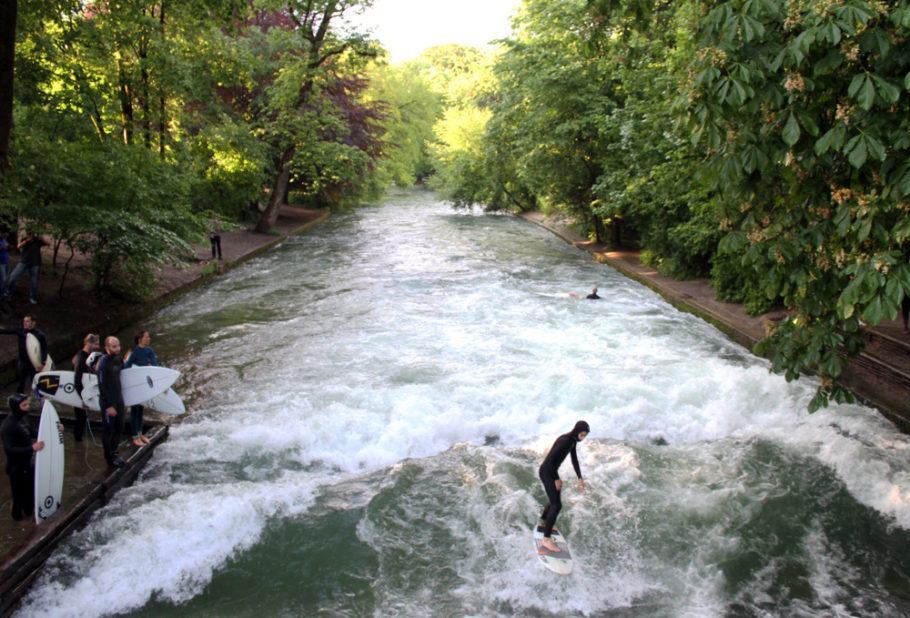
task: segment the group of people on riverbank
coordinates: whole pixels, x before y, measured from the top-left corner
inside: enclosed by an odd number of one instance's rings
[[[0,427],[12,497],[12,516],[16,521],[33,514],[34,454],[44,447],[43,442],[36,441],[34,427],[29,425],[27,416],[31,408],[31,401],[27,393],[36,375],[48,367],[47,343],[45,334],[37,328],[37,320],[32,314],[23,317],[22,328],[0,329],[0,335],[14,335],[18,338],[19,354],[17,361],[17,393],[8,398],[9,415],[4,419]],[[142,329],[135,335],[133,347],[124,357],[119,339],[113,335],[103,339],[96,333],[86,333],[83,344],[72,360],[74,371],[74,387],[82,398],[84,374],[97,374],[104,456],[109,468],[122,468],[125,462],[118,452],[125,426],[126,413],[120,380],[120,371],[133,366],[158,366],[158,359],[152,347],[149,330]],[[130,406],[130,426],[133,446],[140,448],[149,444],[149,440],[143,433],[144,409],[142,405]],[[86,427],[90,427],[89,409],[75,408],[74,440],[83,442]],[[36,367],[29,356],[26,343],[28,335],[33,335],[40,345],[40,364]],[[35,398],[40,406],[40,392],[34,391]]]

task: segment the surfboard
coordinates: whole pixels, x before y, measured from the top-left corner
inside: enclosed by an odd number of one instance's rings
[[[557,553],[553,553],[541,546],[544,529],[540,524],[534,526],[533,535],[535,551],[539,560],[552,572],[562,575],[567,575],[571,573],[573,568],[572,558],[567,541],[555,528],[551,534],[551,538],[561,550]]]
[[[59,418],[54,406],[45,399],[39,423],[38,440],[44,442],[44,447],[36,453],[35,472],[35,488],[34,492],[35,502],[35,521],[39,524],[46,520],[56,513],[61,505],[64,475],[64,437],[58,426]]]
[[[71,371],[51,371],[37,374],[33,383],[35,390],[43,396],[54,401],[75,407],[82,407],[96,411],[100,410],[100,395],[97,376],[93,374],[83,374],[83,383],[82,398],[76,393],[74,383],[75,374]],[[143,404],[167,391],[180,376],[180,372],[164,367],[149,366],[145,367],[131,367],[120,372],[121,387],[125,406]]]
[[[36,336],[31,333],[26,333],[26,350],[30,361],[36,370],[42,369],[41,358],[41,346]],[[50,355],[48,353],[47,357],[45,369],[49,371],[53,369],[53,362]]]
[[[164,414],[177,416],[186,413],[185,405],[180,397],[173,389],[170,388],[163,393],[142,404],[151,410]]]
[[[43,397],[56,402],[73,407],[84,407],[83,400],[76,391],[74,385],[75,374],[71,371],[48,371],[37,374],[33,380],[33,389]],[[97,386],[97,377],[91,374],[83,373],[83,385],[84,389],[90,382]]]

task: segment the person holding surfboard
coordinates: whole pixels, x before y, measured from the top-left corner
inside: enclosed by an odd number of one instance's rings
[[[134,347],[129,354],[123,368],[150,366],[158,366],[158,359],[153,349],[150,345],[151,337],[148,330],[141,329],[134,338]],[[135,405],[130,407],[130,416],[132,435],[132,441],[135,446],[140,447],[150,444],[150,440],[142,434],[144,406],[140,405]]]
[[[543,538],[540,544],[543,550],[558,554],[561,550],[551,538],[553,532],[556,519],[562,507],[560,495],[563,483],[559,476],[558,469],[567,456],[571,455],[571,461],[579,482],[580,491],[585,492],[585,483],[582,477],[576,448],[578,443],[584,440],[590,431],[587,421],[579,420],[571,432],[559,436],[550,449],[539,469],[539,477],[544,486],[548,501],[542,513],[541,518],[543,530]]]
[[[103,432],[102,439],[105,459],[110,467],[119,468],[126,464],[117,452],[124,426],[125,409],[120,379],[120,373],[122,369],[121,346],[119,339],[109,335],[105,340],[105,353],[99,362],[98,369],[98,379],[100,398],[100,404]]]
[[[18,355],[16,371],[18,393],[25,393],[26,385],[31,385],[33,378],[37,372],[43,371],[48,359],[46,338],[43,332],[37,328],[37,321],[34,315],[26,314],[23,319],[21,328],[5,329],[0,330],[0,335],[14,335],[18,337]],[[27,341],[29,335],[33,335],[37,340],[40,346],[40,366],[35,366],[29,357]]]
[[[24,421],[29,411],[29,401],[25,395],[19,394],[8,398],[10,413],[0,426],[0,432],[6,457],[6,472],[9,477],[12,496],[12,518],[17,521],[22,520],[24,516],[32,517],[34,511],[34,468],[32,462],[32,454],[42,449],[45,444],[40,441],[34,442],[31,430],[26,425]]]
[[[73,358],[74,375],[73,386],[81,399],[83,387],[83,375],[86,373],[95,374],[94,369],[88,364],[89,356],[96,352],[100,349],[100,338],[98,334],[88,333],[84,338],[83,346]],[[74,437],[77,442],[81,442],[83,438],[84,432],[87,422],[87,410],[83,407],[74,407],[75,416]]]

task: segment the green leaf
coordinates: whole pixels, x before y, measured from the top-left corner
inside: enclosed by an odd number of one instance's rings
[[[882,306],[880,297],[876,296],[866,307],[863,313],[863,317],[871,327],[878,324],[882,317]]]
[[[841,32],[837,25],[833,22],[829,22],[823,29],[824,35],[825,37],[832,46],[838,45],[841,39]]]
[[[856,143],[852,150],[849,152],[848,159],[850,163],[854,168],[859,169],[866,162],[868,154],[865,140],[860,138],[855,140]]]
[[[878,139],[873,136],[867,134],[863,137],[870,155],[880,161],[884,161],[886,155],[884,146]]]
[[[818,126],[814,119],[809,113],[800,111],[798,115],[800,124],[811,136],[816,137],[819,132]]]
[[[857,92],[855,98],[862,109],[867,110],[871,109],[875,98],[875,89],[872,81],[869,76],[864,74],[862,77],[862,83]]]
[[[843,140],[843,128],[839,126],[829,130],[816,141],[814,149],[816,155],[820,156],[827,152],[829,149],[840,150],[834,143],[839,133],[841,144]]]
[[[782,138],[787,145],[792,146],[799,140],[800,134],[800,129],[795,114],[791,113],[788,120],[783,129]]]
[[[872,219],[865,219],[860,225],[857,235],[857,239],[860,243],[866,240],[870,233],[872,225]]]
[[[893,104],[897,102],[900,96],[900,89],[896,86],[888,81],[876,75],[871,76],[877,87],[879,95],[886,103]]]

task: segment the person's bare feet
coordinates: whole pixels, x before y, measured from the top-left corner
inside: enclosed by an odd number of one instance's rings
[[[148,437],[143,434],[144,435],[140,435],[139,438],[144,444],[145,445],[149,445],[151,441],[150,440]]]
[[[133,445],[141,448],[141,447],[145,446],[145,443],[141,440],[142,439],[138,437],[132,439],[132,443]]]
[[[554,541],[550,538],[544,537],[541,542],[541,547],[551,552],[556,553],[561,551]]]

